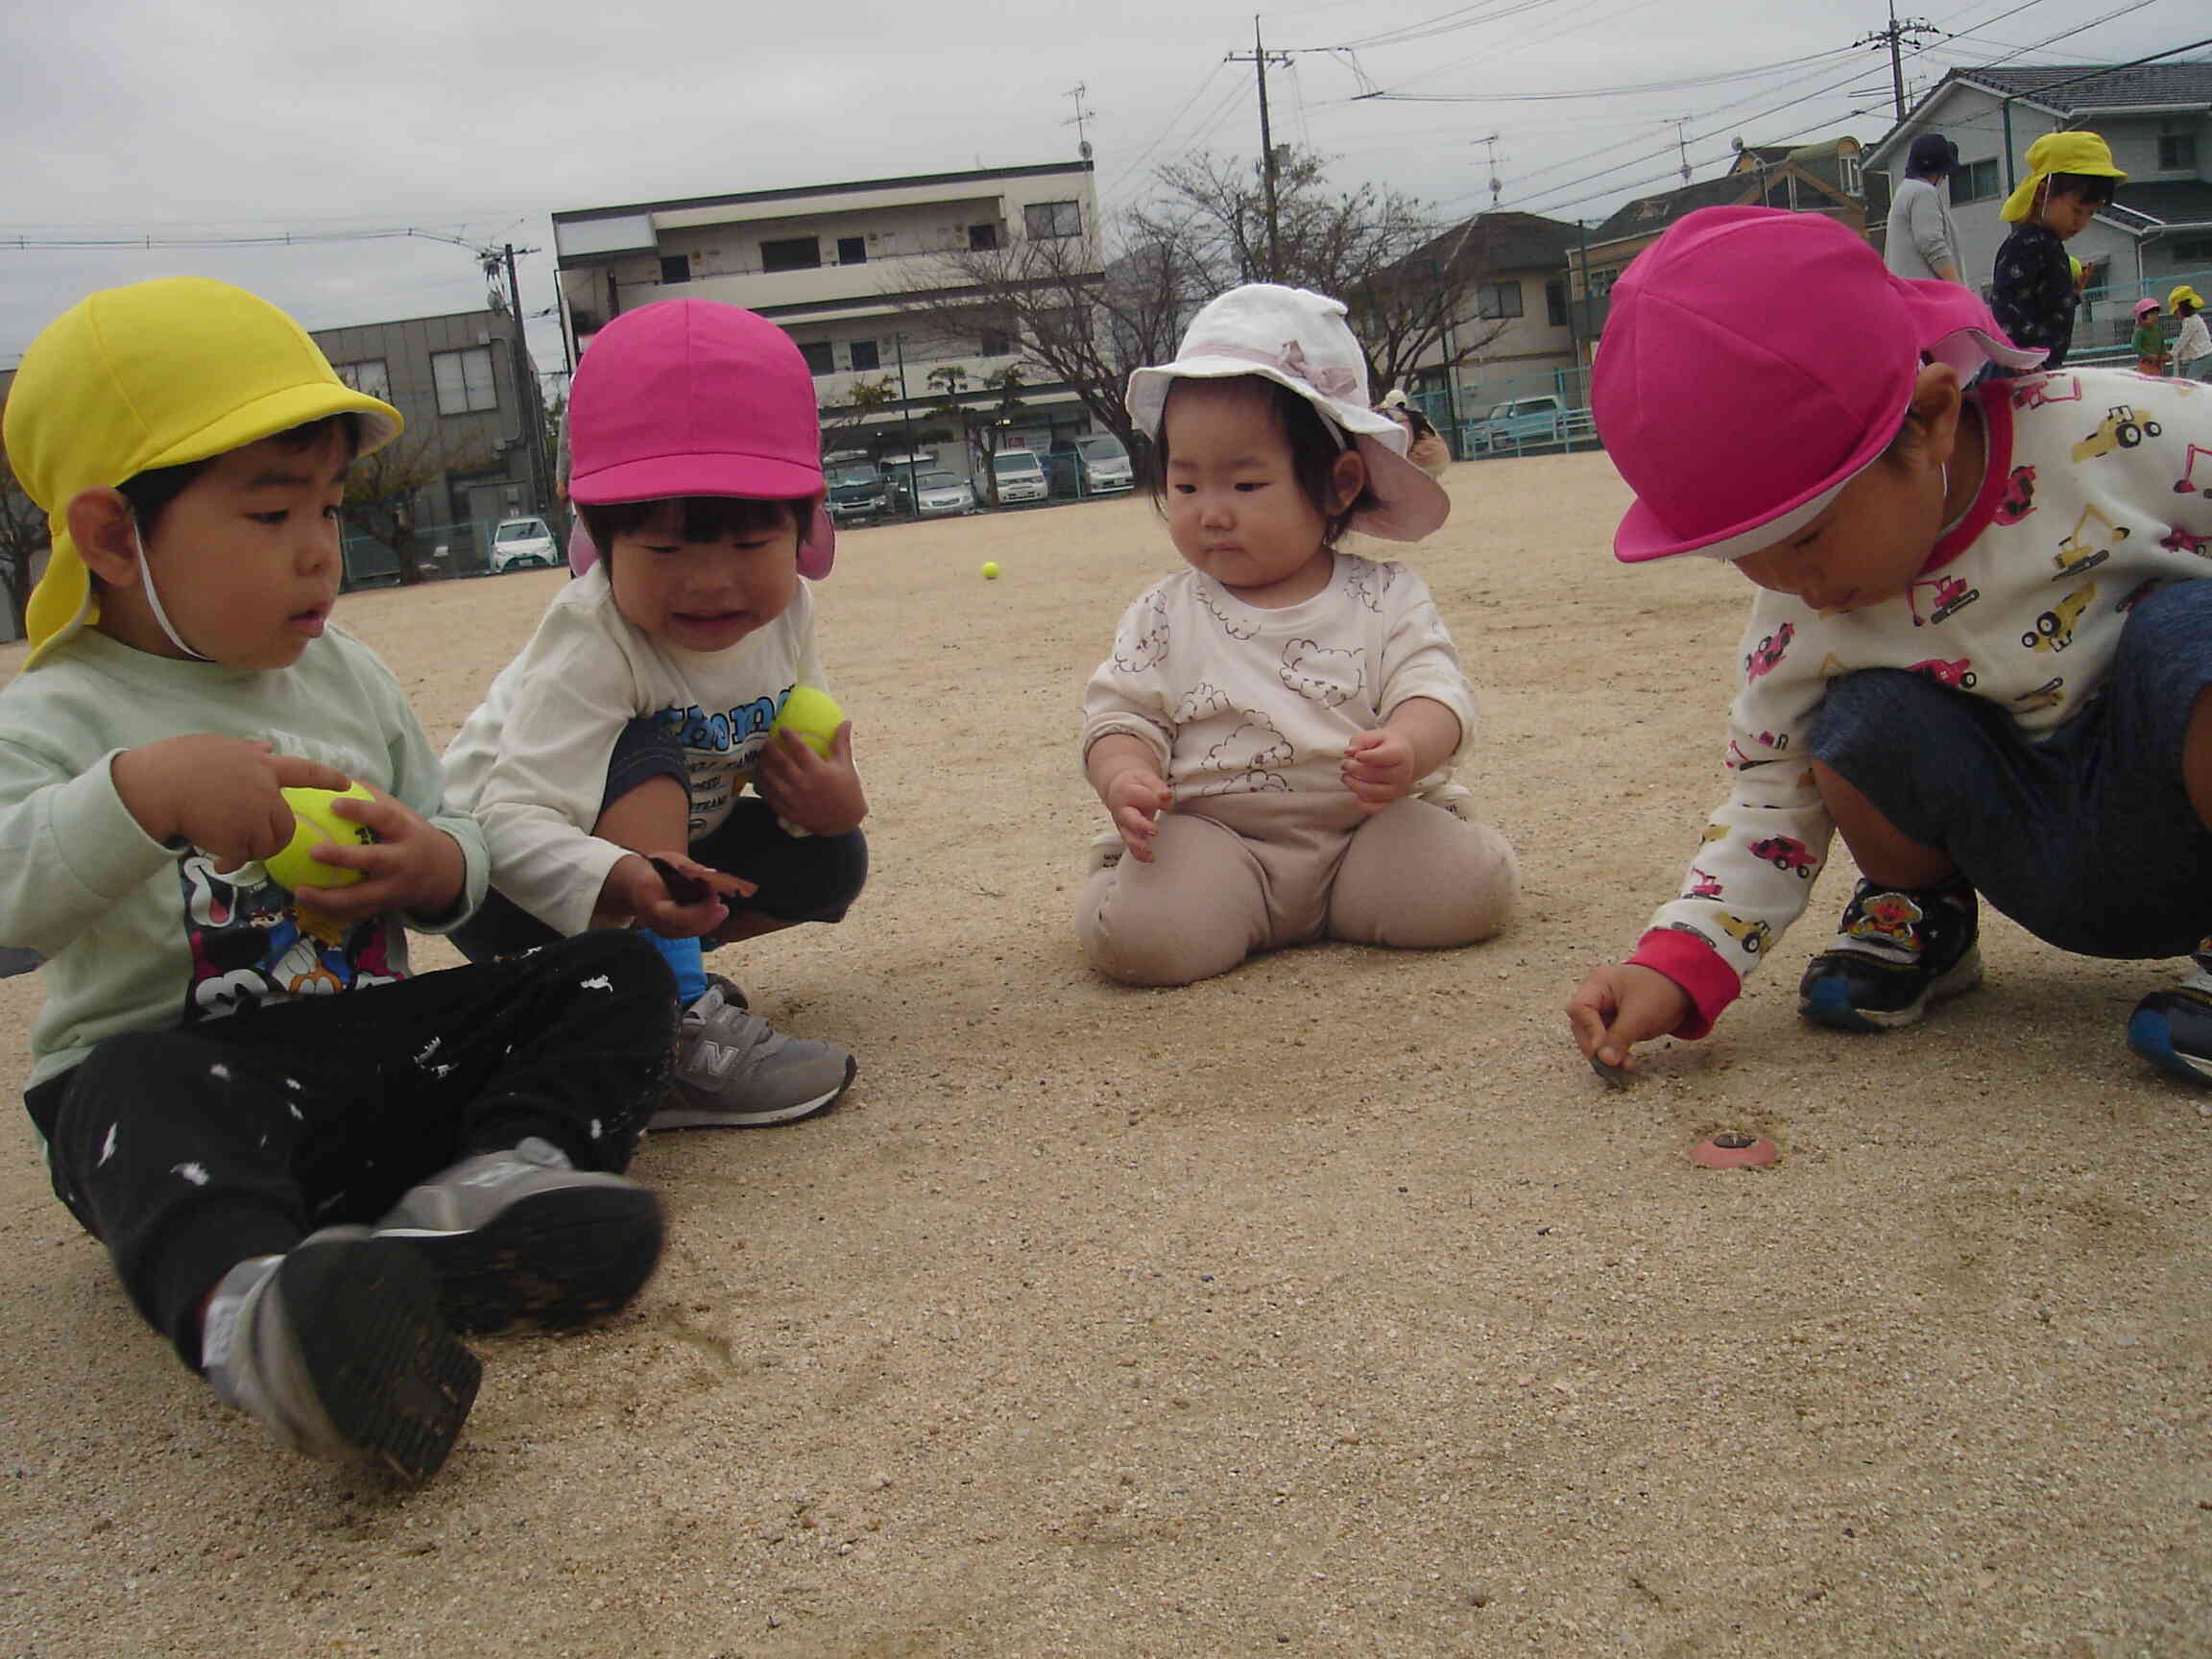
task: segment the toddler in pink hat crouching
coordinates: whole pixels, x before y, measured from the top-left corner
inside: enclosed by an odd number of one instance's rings
[[[641,306],[602,328],[577,371],[567,419],[570,497],[600,557],[556,596],[522,653],[501,671],[445,756],[448,792],[480,821],[491,855],[491,895],[454,941],[473,958],[512,955],[600,925],[637,926],[662,951],[681,1001],[670,1091],[651,1127],[748,1126],[796,1121],[834,1105],[856,1072],[844,1047],[774,1032],[731,981],[705,974],[702,942],[726,945],[805,922],[839,922],[866,880],[865,801],[845,722],[824,755],[773,725],[796,686],[827,687],[815,639],[811,582],[827,576],[832,558],[811,374],[795,344],[767,320],[726,303],[678,300]]]
[[[1442,525],[1451,505],[1443,490],[1407,458],[1407,431],[1369,406],[1363,359],[1338,301],[1305,290],[1253,283],[1222,295],[1194,317],[1173,363],[1137,371],[1127,393],[1131,416],[1156,442],[1156,485],[1171,541],[1187,566],[1155,584],[1131,606],[1086,690],[1082,745],[1087,775],[1111,818],[1078,904],[1078,935],[1094,969],[1127,984],[1178,985],[1228,972],[1255,951],[1327,938],[1403,949],[1471,945],[1503,926],[1518,890],[1513,852],[1498,830],[1474,820],[1469,791],[1451,778],[1474,733],[1475,703],[1451,637],[1425,585],[1410,567],[1338,551],[1348,528],[1391,541],[1415,541]]]
[[[1931,1001],[1979,985],[1977,893],[2048,944],[2115,959],[2193,955],[2189,980],[2145,997],[2129,1020],[2129,1046],[2178,1077],[2212,1084],[2212,395],[2122,372],[2073,370],[1967,384],[1983,361],[2024,370],[2039,355],[2009,347],[1966,289],[1892,277],[1867,245],[1829,220],[1757,207],[1692,213],[1638,258],[1617,286],[1592,389],[1595,417],[1615,464],[1638,496],[1615,537],[1623,563],[1695,554],[1730,560],[1759,589],[1745,632],[1727,747],[1728,795],[1708,822],[1682,882],[1625,962],[1591,972],[1566,1007],[1576,1045],[1600,1068],[1629,1066],[1633,1045],[1663,1034],[1701,1038],[1801,912],[1837,830],[1863,874],[1831,940],[1799,982],[1802,1016],[1832,1028],[1877,1031],[1916,1022]]]

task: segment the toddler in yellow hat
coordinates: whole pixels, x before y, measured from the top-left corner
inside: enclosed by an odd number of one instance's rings
[[[483,898],[487,858],[477,823],[444,805],[441,766],[391,673],[369,649],[328,623],[342,576],[340,510],[353,459],[398,436],[398,410],[343,384],[305,331],[266,301],[218,281],[176,277],[94,293],[48,326],[27,350],[5,410],[5,448],[22,487],[48,516],[52,553],[28,610],[29,665],[0,691],[0,943],[41,958],[45,1002],[33,1030],[26,1101],[61,1203],[105,1244],[133,1303],[219,1393],[295,1449],[420,1480],[439,1468],[471,1406],[481,1368],[453,1330],[578,1320],[626,1302],[657,1262],[662,1232],[659,1200],[619,1174],[656,1100],[675,1011],[667,973],[643,940],[590,934],[517,961],[408,978],[404,927],[450,929]],[[327,808],[368,833],[309,850],[327,879],[279,883],[267,867],[304,821],[286,795],[357,784],[366,789]]]
[[[2029,174],[2002,205],[2002,218],[2017,227],[1996,253],[1990,305],[1995,319],[2015,346],[2046,349],[2045,370],[2062,366],[2071,344],[2075,311],[2080,301],[2075,271],[2062,245],[2084,229],[2128,176],[2115,165],[2105,140],[2091,132],[2060,132],[2040,136],[2028,151]]]

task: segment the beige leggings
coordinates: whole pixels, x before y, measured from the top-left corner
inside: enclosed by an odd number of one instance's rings
[[[1503,833],[1420,799],[1403,798],[1370,818],[1361,818],[1353,796],[1332,792],[1214,795],[1162,814],[1151,863],[1127,857],[1090,876],[1079,900],[1078,935],[1091,966],[1109,978],[1139,985],[1180,985],[1225,973],[1258,950],[1327,939],[1407,949],[1437,949],[1469,945],[1496,933],[1509,918],[1519,889],[1515,856]]]

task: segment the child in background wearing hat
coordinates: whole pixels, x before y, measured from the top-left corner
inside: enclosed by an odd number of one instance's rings
[[[1999,249],[1994,264],[1990,306],[1999,326],[2014,346],[2043,349],[2045,370],[2061,367],[2070,348],[2075,311],[2080,301],[2078,281],[2062,245],[2084,229],[2128,176],[2114,165],[2107,145],[2097,133],[2062,131],[2039,137],[2027,152],[2030,174],[2001,206],[2002,219],[2018,227]]]
[[[1123,983],[1176,986],[1229,971],[1254,951],[1327,938],[1403,948],[1466,946],[1503,927],[1518,891],[1514,854],[1502,834],[1465,815],[1470,794],[1449,779],[1474,733],[1475,703],[1435,604],[1412,569],[1338,551],[1345,530],[1416,541],[1445,521],[1449,498],[1406,458],[1407,431],[1368,406],[1363,360],[1338,301],[1303,290],[1255,283],[1220,296],[1193,319],[1175,362],[1136,372],[1127,397],[1132,417],[1157,443],[1155,486],[1174,546],[1189,567],[1153,585],[1129,610],[1086,691],[1082,749],[1087,774],[1112,820],[1079,901],[1078,936],[1094,968]]]
[[[1638,496],[1616,534],[1616,556],[1632,563],[1692,553],[1730,560],[1756,588],[1727,745],[1729,797],[1713,812],[1682,883],[1625,963],[1593,971],[1566,1009],[1578,1046],[1601,1066],[1626,1066],[1632,1045],[1664,1034],[1701,1038],[1805,906],[1836,829],[1863,878],[1798,988],[1804,1017],[1842,1030],[1883,1030],[1918,1020],[1929,1001],[1979,984],[1977,893],[2049,944],[2120,959],[2196,954],[2195,977],[2143,998],[2128,1033],[2136,1051],[2193,1082],[2212,1076],[2212,458],[2189,441],[2207,432],[2204,398],[2122,371],[2038,373],[1961,388],[1984,357],[2023,369],[2033,355],[2003,346],[1980,301],[1962,288],[1891,277],[1864,243],[1827,220],[1757,208],[1720,208],[1688,215],[1634,262],[1616,288],[1593,392],[1596,420],[1616,466]]]
[[[2177,377],[2203,382],[2212,380],[2212,331],[2208,331],[2201,300],[2190,285],[2180,284],[2170,290],[2166,308],[2181,321],[2181,326],[2172,349],[2172,358]]]
[[[1408,433],[1407,459],[1431,477],[1439,480],[1452,462],[1450,449],[1434,426],[1402,389],[1393,388],[1377,406],[1379,411]]]
[[[472,958],[512,953],[610,923],[647,928],[674,973],[683,1012],[676,1031],[672,1091],[652,1127],[743,1126],[795,1121],[831,1106],[855,1075],[854,1059],[839,1046],[777,1034],[729,980],[705,974],[702,950],[807,922],[838,922],[866,880],[865,801],[845,722],[826,757],[772,725],[794,686],[827,687],[815,642],[811,581],[827,576],[833,559],[811,376],[795,344],[770,322],[727,303],[671,300],[625,313],[597,333],[575,376],[569,408],[570,497],[600,557],[554,599],[523,651],[499,674],[446,752],[448,788],[479,817],[491,854],[493,894],[456,941]]]
[[[32,1033],[27,1108],[45,1144],[56,1194],[108,1248],[132,1301],[217,1391],[298,1450],[421,1479],[438,1469],[472,1404],[480,1367],[451,1329],[575,1321],[625,1303],[658,1261],[662,1226],[658,1199],[620,1175],[658,1093],[674,1015],[666,972],[648,947],[616,932],[577,940],[525,962],[407,977],[405,926],[440,932],[466,918],[485,887],[478,828],[444,804],[436,757],[388,668],[327,620],[342,578],[339,509],[351,461],[398,435],[397,411],[344,385],[299,325],[261,300],[219,282],[179,277],[93,294],[47,328],[27,351],[5,411],[5,446],[26,492],[49,513],[52,557],[29,606],[29,664],[0,694],[0,940],[42,953],[46,1001]],[[283,786],[344,788],[351,779],[374,795],[335,808],[373,831],[373,845],[321,846],[313,856],[358,884],[278,886],[262,866],[294,836]]]
[[[2136,324],[2129,342],[2137,357],[2137,373],[2162,378],[2166,372],[2167,356],[2159,316],[2159,302],[2153,298],[2144,298],[2136,302],[2133,309]]]

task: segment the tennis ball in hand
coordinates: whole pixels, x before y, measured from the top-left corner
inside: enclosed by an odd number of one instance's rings
[[[818,755],[826,758],[830,755],[836,732],[846,717],[837,702],[826,692],[810,686],[798,685],[790,692],[771,729],[771,736],[785,731],[794,732]]]
[[[263,863],[270,878],[290,890],[305,885],[340,887],[359,882],[365,873],[355,869],[321,863],[310,856],[310,850],[325,841],[339,845],[367,845],[376,840],[369,826],[336,815],[330,805],[340,796],[367,801],[374,798],[367,786],[354,781],[344,792],[293,786],[279,791],[295,814],[296,829],[288,846]]]
[[[981,574],[985,580],[997,580],[1000,573],[999,565],[995,562],[985,562],[981,567]]]

